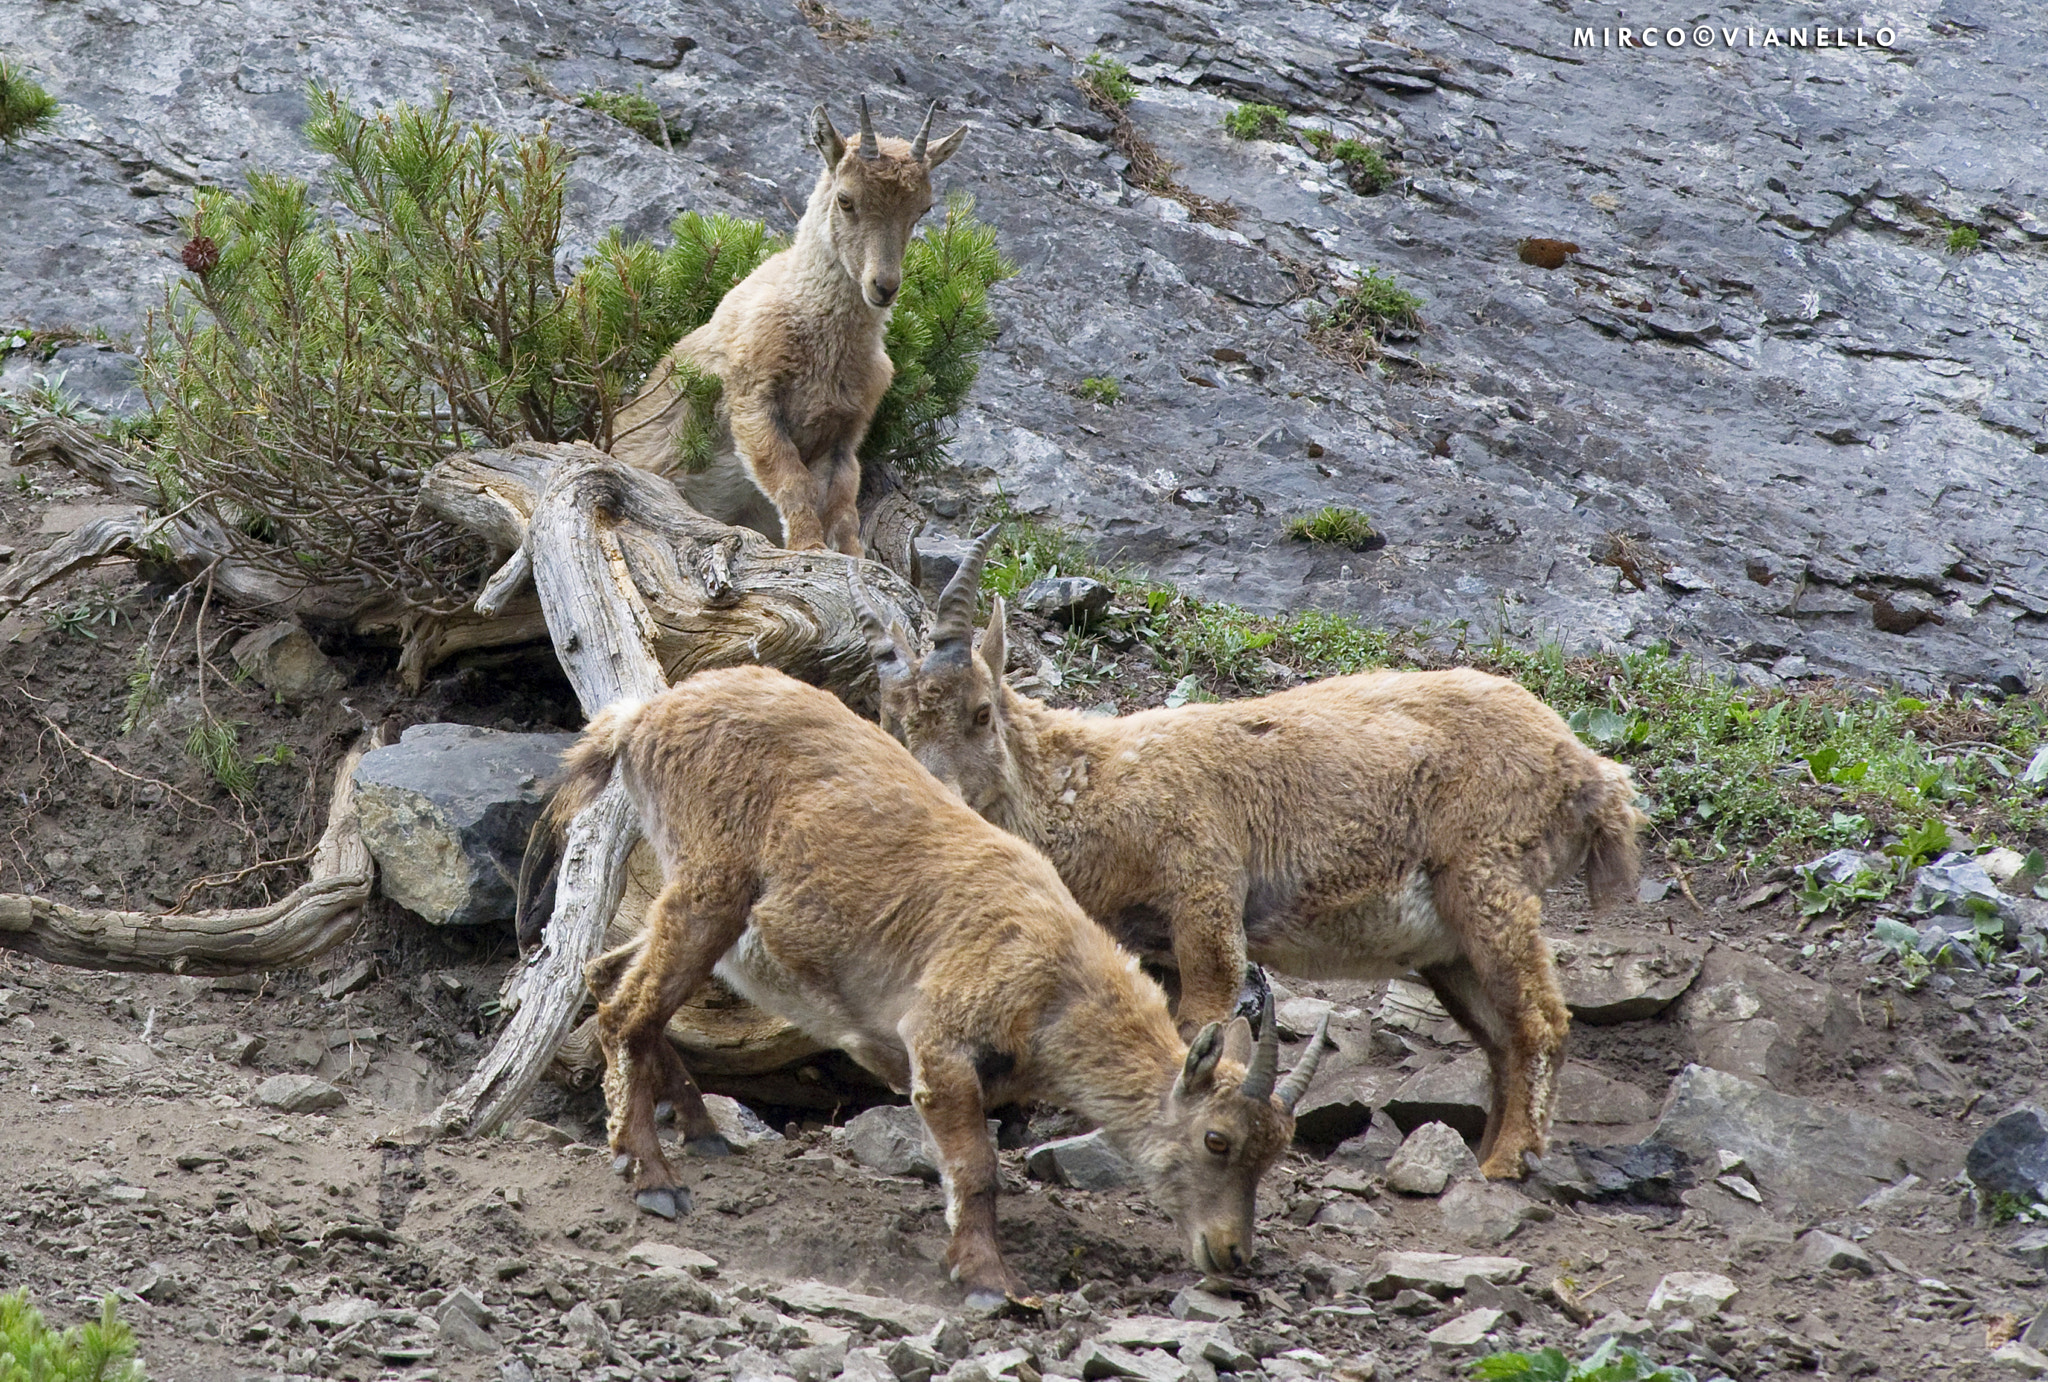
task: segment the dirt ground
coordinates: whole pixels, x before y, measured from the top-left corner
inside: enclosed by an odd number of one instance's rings
[[[674,1223],[639,1214],[608,1166],[597,1097],[544,1088],[510,1134],[469,1143],[410,1144],[398,1135],[460,1080],[493,1035],[494,997],[513,951],[509,932],[439,932],[380,902],[357,937],[307,971],[218,979],[63,970],[0,950],[0,1286],[25,1288],[57,1324],[79,1322],[116,1291],[155,1379],[277,1378],[829,1377],[839,1348],[890,1345],[942,1318],[940,1369],[962,1351],[1029,1350],[1015,1374],[1075,1375],[1089,1343],[1121,1321],[1163,1316],[1197,1279],[1169,1222],[1138,1193],[1048,1188],[1006,1151],[1001,1241],[1046,1310],[970,1317],[938,1266],[947,1231],[938,1187],[861,1168],[823,1114],[763,1109],[785,1135],[721,1162],[685,1161],[697,1208]],[[1447,1378],[1465,1362],[1424,1339],[1471,1302],[1371,1298],[1374,1265],[1396,1250],[1508,1254],[1529,1268],[1497,1340],[1583,1351],[1582,1320],[1614,1310],[1640,1321],[1657,1282],[1672,1271],[1721,1272],[1741,1289],[1720,1315],[1689,1329],[1633,1325],[1651,1356],[1744,1380],[1790,1374],[1957,1380],[1990,1375],[1987,1344],[2042,1307],[2044,1274],[2005,1251],[2015,1226],[1974,1226],[1960,1185],[1931,1177],[1819,1221],[1767,1196],[1760,1206],[1701,1177],[1677,1204],[1551,1205],[1529,1197],[1509,1238],[1481,1247],[1436,1198],[1394,1194],[1355,1148],[1328,1158],[1297,1149],[1263,1186],[1258,1267],[1231,1287],[1239,1376]],[[146,908],[247,904],[291,887],[338,754],[363,725],[451,719],[514,729],[573,727],[568,688],[525,665],[447,670],[418,698],[397,695],[383,653],[337,647],[352,685],[335,699],[294,710],[235,680],[225,647],[250,622],[199,610],[131,566],[80,577],[0,623],[0,890]],[[1802,1039],[1777,1081],[1788,1091],[1911,1126],[1947,1148],[1950,1172],[1989,1118],[2042,1094],[2042,1055],[2016,965],[1945,973],[1912,992],[1841,933],[1801,929],[1787,896],[1742,911],[1734,900],[1756,882],[1701,869],[1665,899],[1593,921],[1571,888],[1553,897],[1548,930],[1573,941],[1676,934],[1764,960],[1833,991],[1856,1014],[1854,1031]],[[1288,984],[1347,1013],[1329,1078],[1395,1080],[1471,1049],[1442,1031],[1375,1030],[1382,986]],[[1573,1059],[1659,1104],[1697,1037],[1670,1016],[1574,1030]],[[0,487],[0,546],[30,552],[93,497],[51,474]],[[225,793],[183,747],[198,706],[202,655],[209,712],[239,723],[245,753],[271,752],[246,800]],[[717,1262],[689,1303],[651,1310],[634,1248],[648,1242],[692,1248]],[[774,1301],[790,1282],[821,1282],[892,1300],[913,1318],[826,1319]],[[281,1114],[254,1101],[254,1086],[275,1074],[313,1074],[343,1091],[342,1106]],[[1813,1226],[1856,1240],[1878,1263],[1870,1276],[1802,1266],[1791,1240]],[[1061,691],[1070,702],[1155,700],[1171,679],[1136,662]],[[1567,1106],[1556,1141],[1626,1146],[1651,1125],[1575,1124]],[[165,696],[124,736],[131,670],[150,657]],[[436,1319],[461,1290],[481,1301],[488,1330],[454,1335]],[[1218,1369],[1187,1354],[1144,1356],[1172,1376],[1207,1377]],[[334,997],[330,981],[366,959],[368,982]]]

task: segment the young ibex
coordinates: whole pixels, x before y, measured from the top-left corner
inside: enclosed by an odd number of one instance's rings
[[[655,1134],[656,1100],[672,1101],[689,1146],[714,1153],[724,1147],[664,1029],[672,1012],[714,972],[742,995],[846,1053],[913,1100],[939,1152],[953,1233],[946,1264],[979,1302],[1023,1291],[995,1244],[997,1165],[983,1110],[1027,1097],[1059,1101],[1097,1122],[1184,1229],[1190,1257],[1203,1272],[1233,1271],[1252,1256],[1256,1181],[1292,1140],[1293,1109],[1322,1056],[1323,1032],[1284,1082],[1278,1079],[1277,1027],[1268,1019],[1256,1048],[1245,1020],[1210,1025],[1184,1045],[1158,986],[1074,903],[1048,861],[1022,841],[984,822],[929,776],[902,747],[829,694],[762,667],[701,672],[652,700],[607,707],[569,751],[551,815],[564,824],[619,771],[666,878],[640,940],[591,961],[614,1149],[621,1171],[637,1163],[636,1202],[669,1217],[689,1206]]]
[[[931,652],[919,664],[903,631],[864,614],[882,685],[883,723],[974,810],[1045,850],[1078,902],[1136,952],[1169,955],[1179,968],[1181,1029],[1229,1011],[1248,956],[1287,974],[1370,979],[1417,971],[1490,1058],[1493,1102],[1480,1152],[1488,1177],[1520,1176],[1524,1154],[1544,1151],[1569,1018],[1539,926],[1543,890],[1583,869],[1596,906],[1627,894],[1637,871],[1638,814],[1628,770],[1586,749],[1556,714],[1514,682],[1468,670],[1347,676],[1256,699],[1100,718],[1050,708],[1005,686],[1005,610],[999,597],[976,656],[971,625],[990,530],[938,601]]]
[[[692,401],[674,379],[679,363],[721,382],[716,420],[723,437],[707,471],[678,477],[684,496],[698,510],[722,521],[752,526],[792,549],[829,548],[857,557],[863,555],[856,501],[860,485],[859,446],[894,373],[883,335],[902,280],[904,254],[914,225],[932,204],[931,173],[963,144],[966,126],[930,143],[931,111],[913,140],[877,137],[863,96],[858,142],[848,145],[820,104],[813,113],[812,139],[826,163],[790,246],[766,260],[723,298],[710,320],[677,343],[615,422],[612,455],[629,464],[660,473],[672,471]]]

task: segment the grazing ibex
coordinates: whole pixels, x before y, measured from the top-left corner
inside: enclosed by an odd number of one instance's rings
[[[975,811],[1045,850],[1078,902],[1133,951],[1170,955],[1179,968],[1181,1030],[1228,1012],[1249,956],[1286,974],[1371,979],[1416,971],[1489,1056],[1493,1102],[1480,1152],[1488,1177],[1520,1176],[1524,1154],[1544,1151],[1569,1018],[1539,926],[1544,889],[1582,870],[1596,906],[1627,894],[1638,870],[1638,814],[1628,770],[1586,749],[1556,714],[1516,683],[1470,670],[1343,676],[1261,698],[1101,718],[1050,708],[1005,685],[1005,612],[999,597],[976,655],[972,623],[989,533],[979,540],[938,603],[931,651],[919,663],[903,630],[863,614],[880,675],[884,725]]]
[[[606,1060],[611,1145],[622,1171],[637,1163],[636,1203],[668,1217],[689,1206],[655,1134],[656,1101],[671,1100],[686,1138],[700,1150],[724,1150],[693,1083],[663,1032],[671,1013],[714,972],[743,996],[845,1052],[912,1099],[939,1152],[953,1234],[945,1262],[978,1302],[1023,1292],[995,1243],[998,1162],[985,1125],[985,1108],[1032,1097],[1060,1102],[1097,1122],[1184,1230],[1191,1259],[1204,1272],[1234,1271],[1252,1256],[1256,1182],[1293,1138],[1293,1107],[1312,1077],[1325,1040],[1318,1038],[1284,1082],[1278,1080],[1277,1028],[1268,1016],[1256,1048],[1245,1019],[1204,1027],[1191,1045],[1180,1040],[1161,990],[1071,899],[1051,865],[1029,845],[985,822],[929,776],[899,744],[829,694],[767,669],[747,667],[697,673],[655,699],[603,709],[569,753],[551,815],[563,824],[602,790],[617,766],[666,879],[640,939],[588,965]]]
[[[931,173],[961,147],[966,126],[930,143],[931,110],[913,141],[877,137],[863,96],[858,141],[848,145],[820,104],[812,114],[812,140],[826,163],[790,246],[767,259],[723,298],[710,320],[678,342],[615,421],[612,455],[630,465],[664,474],[674,469],[694,400],[677,383],[678,368],[717,378],[723,388],[715,411],[720,440],[708,470],[678,477],[684,496],[698,510],[721,521],[752,526],[792,549],[829,548],[857,557],[863,555],[856,501],[860,485],[859,445],[895,373],[883,339],[913,228],[932,204]]]

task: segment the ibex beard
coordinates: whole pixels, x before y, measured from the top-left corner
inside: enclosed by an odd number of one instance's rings
[[[724,1145],[664,1028],[674,1010],[714,972],[749,1000],[851,1056],[913,1102],[939,1154],[952,1233],[945,1263],[977,1302],[1025,1293],[996,1246],[997,1157],[984,1121],[987,1108],[1031,1097],[1061,1103],[1097,1122],[1184,1231],[1191,1260],[1205,1272],[1237,1271],[1253,1257],[1256,1183],[1292,1141],[1294,1111],[1327,1042],[1323,1031],[1283,1081],[1270,1006],[1257,1041],[1245,1020],[1210,1024],[1184,1044],[1158,987],[1073,901],[1050,864],[1030,846],[982,820],[920,767],[902,747],[828,694],[763,668],[702,672],[652,700],[603,710],[568,754],[551,815],[563,825],[618,773],[660,861],[665,881],[640,939],[589,964],[607,1070],[611,1146],[642,1207],[671,1216],[689,1204],[655,1132],[656,1101],[673,1103],[688,1147],[716,1152]]]

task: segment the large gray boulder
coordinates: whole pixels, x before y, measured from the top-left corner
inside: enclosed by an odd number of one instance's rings
[[[1652,1018],[1676,1001],[1698,975],[1706,945],[1673,937],[1640,936],[1610,937],[1590,936],[1557,939],[1552,945],[1560,983],[1573,1018],[1596,1026]]]
[[[436,925],[472,925],[512,919],[520,860],[562,753],[577,737],[571,734],[511,733],[455,724],[427,724],[405,730],[399,743],[366,753],[356,771],[357,808],[366,845],[378,865],[380,891],[402,906]]]
[[[1939,1142],[1910,1128],[1869,1115],[1778,1092],[1758,1083],[1699,1065],[1689,1065],[1679,1074],[1652,1137],[1701,1159],[1725,1150],[1744,1157],[1765,1194],[1784,1196],[1809,1209],[1853,1204],[1910,1172],[1931,1180],[1951,1174],[1954,1160]]]
[[[1673,1015],[1690,1037],[1693,1059],[1700,1064],[1783,1089],[1795,1084],[1802,1069],[1817,1055],[1838,1052],[1854,1041],[1859,1025],[1852,1009],[1830,988],[1785,971],[1763,957],[1717,946],[1707,955],[1692,986],[1673,1008]]]

